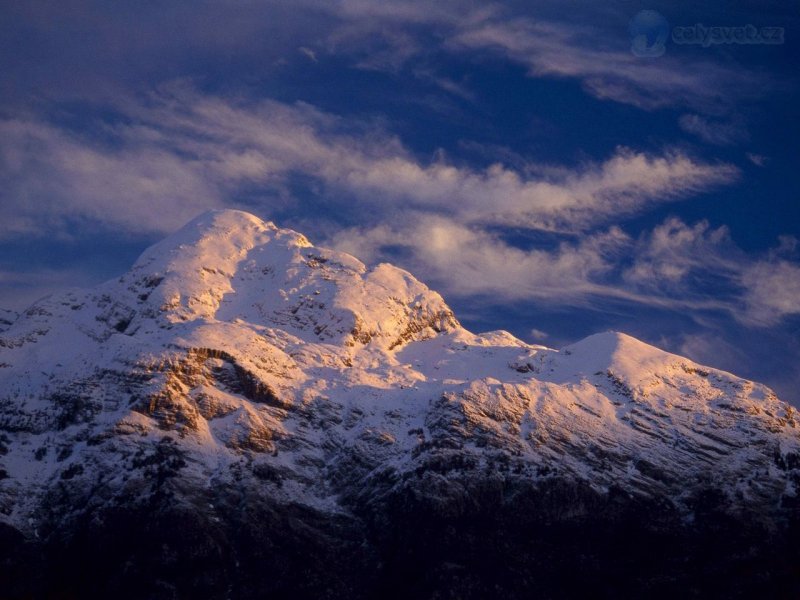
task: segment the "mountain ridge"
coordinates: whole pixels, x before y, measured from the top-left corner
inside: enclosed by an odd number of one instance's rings
[[[370,269],[349,255],[313,246],[304,236],[236,210],[208,212],[142,254],[130,271],[91,290],[72,290],[36,302],[0,332],[0,518],[8,535],[39,551],[54,584],[84,592],[94,585],[53,566],[60,548],[80,548],[94,556],[91,541],[101,539],[121,562],[107,566],[123,582],[137,572],[149,595],[189,597],[207,584],[212,597],[233,585],[237,597],[331,589],[367,597],[402,583],[405,571],[425,573],[420,594],[434,597],[449,585],[469,596],[500,584],[513,598],[566,566],[568,552],[586,551],[598,565],[611,561],[580,546],[580,534],[566,533],[552,569],[525,539],[518,539],[510,515],[533,509],[523,528],[540,541],[563,527],[633,527],[636,543],[669,533],[701,555],[714,535],[740,550],[712,567],[736,573],[752,544],[779,567],[772,584],[789,573],[774,553],[794,530],[800,481],[800,429],[796,412],[765,386],[693,362],[617,332],[598,333],[559,351],[522,342],[505,331],[474,334],[463,328],[441,296],[404,271],[386,263]],[[531,565],[509,562],[527,575],[515,584],[474,565],[486,539],[502,545],[490,551],[503,557],[501,532]],[[665,573],[652,564],[630,589],[640,592],[661,578],[681,583],[679,552],[671,536]],[[219,562],[205,583],[190,579],[193,567],[151,546],[156,541],[185,551],[192,560]],[[266,580],[234,566],[260,558],[285,571],[281,581]],[[302,582],[304,544],[337,566],[318,565],[309,581]],[[476,567],[481,577],[453,583],[450,564]],[[464,556],[449,531],[465,531],[475,555]],[[401,530],[405,520],[419,524],[419,538]],[[434,556],[420,539],[444,540]],[[151,537],[128,528],[126,513]],[[131,547],[117,541],[121,532],[138,542]],[[136,566],[127,576],[118,570],[125,561]],[[764,581],[760,571],[740,589]],[[358,556],[366,565],[361,572],[351,564]],[[103,589],[121,593],[110,578]],[[495,523],[481,536],[474,527]],[[550,594],[563,596],[553,579]]]

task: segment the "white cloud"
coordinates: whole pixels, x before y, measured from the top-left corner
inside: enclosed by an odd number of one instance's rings
[[[106,89],[130,88],[131,82],[162,80],[167,72],[172,76],[189,62],[216,63],[222,55],[235,66],[248,65],[248,72],[270,73],[276,65],[286,65],[299,50],[313,61],[322,51],[346,56],[354,66],[398,72],[409,65],[413,69],[432,63],[430,59],[444,52],[481,61],[488,51],[526,67],[532,77],[577,80],[593,96],[650,109],[665,106],[683,106],[711,114],[722,104],[733,104],[734,99],[761,94],[768,83],[760,74],[695,55],[688,61],[670,53],[654,61],[632,55],[626,25],[635,12],[631,6],[595,6],[586,2],[569,5],[550,0],[533,3],[478,3],[468,0],[441,0],[435,3],[410,0],[383,1],[377,0],[296,0],[292,2],[265,1],[237,3],[234,11],[228,2],[183,3],[166,1],[155,6],[87,20],[93,9],[76,10],[57,4],[16,3],[8,21],[32,32],[31,39],[46,35],[49,44],[31,55],[12,53],[0,65],[21,83],[34,82],[30,89],[58,90],[79,96],[104,95]],[[78,40],[71,32],[83,31]]]
[[[132,143],[128,140],[120,147],[111,147],[82,138],[39,120],[25,119],[0,120],[0,196],[1,236],[11,234],[50,235],[66,226],[65,219],[83,219],[116,226],[129,231],[170,231],[202,210],[221,204],[221,197],[207,182],[201,165],[151,143]]]
[[[349,187],[361,194],[405,197],[417,208],[449,208],[457,203],[460,218],[468,222],[502,224],[544,229],[578,229],[610,219],[638,212],[649,205],[677,199],[734,179],[738,173],[733,166],[699,163],[680,153],[654,157],[620,148],[613,157],[602,163],[582,165],[550,177],[532,178],[496,163],[481,171],[455,167],[446,163],[421,164],[404,156],[393,156],[351,164],[349,171],[340,174]]]
[[[740,256],[729,235],[728,229],[723,226],[713,230],[707,221],[701,221],[690,227],[678,218],[668,218],[640,240],[633,263],[623,273],[623,279],[638,289],[667,291],[671,288],[680,289],[685,288],[687,278],[697,271],[713,272],[715,276],[729,279],[739,271],[738,260]]]
[[[684,114],[679,119],[679,124],[682,129],[687,132],[695,135],[705,142],[716,145],[730,145],[747,139],[748,135],[745,127],[741,120],[732,120],[728,121],[720,120],[714,120],[695,114]]]
[[[527,66],[531,77],[571,78],[581,81],[587,91],[597,97],[649,109],[667,106],[692,106],[705,109],[719,104],[719,97],[744,95],[755,92],[757,76],[744,71],[731,69],[708,61],[689,64],[670,56],[664,56],[657,60],[645,60],[632,54],[625,37],[590,25],[577,26],[561,22],[523,17],[490,16],[481,20],[471,19],[462,25],[456,33],[447,39],[447,45],[454,50],[493,50],[516,62]]]
[[[748,159],[755,165],[759,167],[764,167],[769,160],[769,158],[765,156],[759,154],[747,152],[746,155]]]
[[[450,94],[471,102],[474,102],[476,98],[475,94],[468,88],[466,84],[437,74],[433,71],[429,69],[415,69],[413,73],[416,78],[431,83],[440,89]]]
[[[655,156],[621,148],[605,162],[582,164],[574,168],[543,168],[511,169],[496,163],[482,169],[454,166],[440,156],[427,164],[415,158],[396,137],[370,124],[339,119],[305,104],[289,105],[269,100],[255,102],[202,95],[187,86],[175,84],[141,102],[126,98],[114,107],[125,116],[125,121],[104,125],[102,138],[82,137],[32,117],[0,120],[0,180],[3,184],[2,233],[47,230],[63,216],[79,217],[136,231],[168,231],[203,209],[230,202],[239,190],[255,187],[278,198],[289,175],[300,174],[377,211],[376,218],[398,206],[439,214],[456,210],[456,222],[574,231],[639,212],[652,205],[686,197],[736,178],[737,170],[730,165],[699,162],[677,151]]]
[[[637,241],[612,223],[657,205],[681,199],[734,179],[739,172],[731,165],[700,162],[677,151],[651,155],[621,148],[605,161],[568,167],[541,165],[469,167],[452,165],[442,154],[426,164],[415,157],[397,138],[374,124],[338,118],[308,105],[207,96],[177,83],[142,101],[126,98],[114,107],[125,119],[94,126],[103,132],[101,137],[85,137],[31,116],[0,121],[0,214],[3,218],[0,235],[27,234],[54,235],[76,220],[136,232],[169,232],[204,208],[233,204],[240,190],[260,190],[264,195],[263,213],[268,214],[287,200],[286,182],[296,174],[316,183],[331,212],[361,209],[361,227],[334,234],[333,243],[367,260],[385,258],[390,247],[405,249],[408,267],[454,295],[554,301],[583,306],[600,297],[664,307],[730,311],[745,323],[772,323],[795,311],[798,266],[774,255],[753,260],[736,248],[725,228],[713,229],[703,222],[690,226],[672,218]],[[572,234],[554,248],[522,249],[493,233],[497,227]],[[697,282],[708,276],[736,289],[721,300],[703,292]]]
[[[774,325],[779,322],[786,316],[800,314],[800,265],[784,260],[760,260],[748,265],[742,270],[740,280],[746,291],[744,297],[746,308],[745,318],[750,323],[766,326]]]
[[[632,240],[616,226],[605,231],[583,236],[579,242],[563,243],[553,250],[537,249],[525,250],[514,246],[481,228],[458,223],[451,218],[435,217],[425,214],[408,215],[392,227],[384,224],[373,228],[355,228],[339,232],[331,241],[339,250],[351,252],[374,262],[391,258],[384,251],[398,248],[404,251],[404,264],[454,296],[486,296],[495,301],[534,299],[574,306],[587,304],[593,296],[628,298],[629,294],[605,283],[606,276],[613,273],[621,253],[630,247]]]
[[[640,240],[633,264],[624,271],[623,279],[637,290],[689,298],[707,295],[719,296],[719,307],[726,310],[742,323],[753,326],[773,326],[785,317],[800,313],[800,266],[786,257],[797,247],[794,238],[782,237],[777,248],[763,256],[750,256],[735,245],[726,226],[712,229],[705,220],[690,226],[675,218],[670,218]]]
[[[719,110],[721,103],[740,97],[759,94],[767,83],[759,74],[696,57],[689,61],[668,54],[656,60],[641,59],[631,53],[625,23],[634,13],[628,8],[598,10],[584,3],[571,7],[569,23],[563,19],[564,3],[544,2],[524,5],[524,10],[498,3],[482,5],[454,0],[435,3],[410,1],[388,3],[371,0],[348,0],[337,4],[317,5],[342,21],[327,38],[331,51],[358,55],[360,66],[396,71],[413,60],[443,49],[452,53],[481,55],[488,51],[527,67],[531,77],[574,79],[580,81],[587,92],[598,98],[633,105],[648,110],[666,106],[686,106],[713,113]],[[430,39],[442,40],[440,46],[431,48]],[[420,32],[424,26],[436,34],[426,36]]]
[[[763,256],[749,256],[736,246],[726,227],[712,228],[704,220],[690,226],[675,218],[669,218],[639,239],[633,239],[617,227],[581,236],[577,241],[561,243],[553,249],[521,249],[480,228],[457,223],[450,218],[407,214],[404,223],[340,231],[331,241],[336,247],[371,261],[390,260],[393,252],[401,248],[405,265],[429,279],[452,296],[484,297],[496,303],[527,299],[553,305],[591,307],[599,300],[616,301],[681,312],[700,320],[707,314],[729,314],[745,325],[763,327],[775,325],[787,316],[800,313],[800,266],[782,255],[792,250],[791,240],[785,240],[778,249]]]
[[[305,56],[310,60],[315,63],[319,62],[315,51],[309,48],[301,45],[298,49],[298,52]]]

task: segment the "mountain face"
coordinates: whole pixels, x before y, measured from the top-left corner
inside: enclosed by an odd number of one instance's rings
[[[384,263],[370,270],[352,256],[313,246],[305,237],[235,210],[205,214],[144,253],[128,273],[99,287],[44,298],[19,315],[0,313],[0,584],[4,597],[259,598],[306,597],[530,598],[599,597],[788,597],[797,593],[800,466],[800,417],[766,387],[670,354],[618,332],[595,335],[559,351],[527,344],[502,331],[476,335],[464,329],[440,296],[403,270]]]

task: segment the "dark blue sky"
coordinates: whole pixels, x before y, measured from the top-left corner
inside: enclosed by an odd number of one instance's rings
[[[144,248],[208,207],[240,207],[361,257],[368,264],[390,259],[442,292],[468,328],[506,328],[525,340],[559,346],[594,332],[615,328],[702,362],[771,384],[784,399],[800,405],[800,231],[797,63],[800,16],[796,3],[777,2],[643,3],[631,0],[612,2],[376,2],[368,0],[274,2],[234,1],[114,3],[71,1],[3,3],[0,21],[0,305],[18,310],[41,295],[72,285],[90,285],[123,272]]]

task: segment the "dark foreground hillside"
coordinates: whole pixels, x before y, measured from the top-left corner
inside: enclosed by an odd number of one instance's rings
[[[796,520],[771,531],[754,520],[726,515],[713,491],[696,498],[695,522],[685,523],[668,505],[629,498],[624,492],[614,490],[602,496],[578,486],[557,481],[536,488],[495,478],[468,483],[439,481],[436,489],[426,488],[422,477],[400,493],[354,509],[357,516],[333,516],[297,506],[276,506],[252,491],[220,489],[214,498],[194,498],[195,507],[169,493],[155,495],[147,506],[108,508],[98,513],[80,515],[58,529],[40,531],[41,542],[26,541],[8,526],[0,530],[3,598],[164,598],[253,599],[262,598],[626,598],[800,598],[800,547]],[[67,508],[52,504],[54,513]]]

